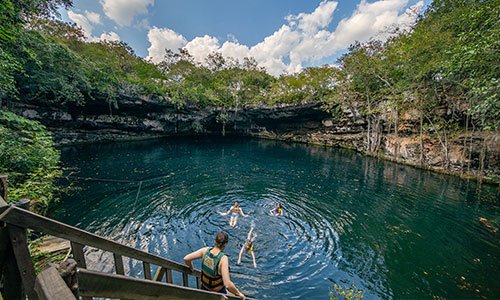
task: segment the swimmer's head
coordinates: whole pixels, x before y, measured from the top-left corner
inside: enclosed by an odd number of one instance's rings
[[[215,237],[215,246],[222,250],[224,249],[228,242],[228,235],[226,232],[222,231],[221,231],[217,233]]]
[[[239,207],[239,204],[237,200],[236,202],[235,200],[234,207]]]

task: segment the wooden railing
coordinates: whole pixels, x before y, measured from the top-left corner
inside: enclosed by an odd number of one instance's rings
[[[40,282],[48,282],[43,277],[37,279],[28,248],[26,229],[29,229],[65,239],[70,241],[72,254],[77,263],[78,269],[77,273],[79,292],[83,299],[90,299],[94,296],[130,299],[149,299],[153,297],[160,299],[221,299],[222,294],[200,290],[200,271],[190,269],[184,265],[141,250],[130,247],[117,242],[57,221],[31,212],[26,209],[29,202],[24,201],[15,205],[7,205],[0,195],[0,276],[4,274],[4,299],[22,299],[19,285],[21,281],[25,292],[29,299],[49,299],[35,291],[36,284],[41,291]],[[116,274],[103,273],[87,270],[85,254],[84,249],[87,245],[113,254]],[[125,275],[123,261],[125,257],[141,261],[144,272],[144,279],[133,278]],[[174,285],[172,272],[180,272],[182,276],[182,286]],[[196,277],[196,289],[189,287],[189,276]],[[151,272],[151,265],[156,265],[157,269],[154,276]],[[240,299],[236,297],[226,296],[230,299]],[[44,276],[50,276],[49,272],[45,272]]]

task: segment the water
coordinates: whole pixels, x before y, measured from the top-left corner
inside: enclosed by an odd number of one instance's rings
[[[496,187],[484,186],[479,194],[475,183],[370,158],[348,151],[261,140],[169,140],[77,146],[63,149],[64,166],[77,169],[73,176],[138,181],[143,182],[102,182],[72,178],[73,185],[78,189],[65,197],[51,212],[52,217],[70,224],[180,262],[186,253],[212,244],[215,233],[221,229],[229,232],[230,238],[226,252],[229,257],[232,280],[248,295],[259,298],[306,299],[327,299],[333,282],[344,286],[354,284],[363,291],[366,299],[437,298],[500,298],[500,236],[478,220],[485,217],[494,228],[499,224],[499,201]],[[255,251],[258,268],[253,268],[250,255],[244,256],[240,266],[236,266],[239,250],[253,221],[256,225]],[[91,268],[106,271],[113,271],[112,257],[107,253],[87,250]],[[236,228],[228,227],[229,216],[221,216],[220,212],[227,211],[236,199],[249,217],[240,217]],[[126,261],[126,270],[136,276],[142,276],[142,267],[134,260]],[[274,217],[268,214],[277,200],[284,204],[284,217]],[[173,280],[180,282],[179,273]]]

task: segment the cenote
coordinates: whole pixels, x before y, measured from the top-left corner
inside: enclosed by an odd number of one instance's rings
[[[226,253],[229,257],[232,279],[246,295],[258,298],[305,299],[328,299],[333,282],[345,287],[353,284],[364,292],[365,299],[438,298],[494,298],[500,296],[500,245],[498,234],[479,220],[484,218],[497,225],[499,213],[497,187],[484,185],[479,193],[476,183],[362,156],[351,151],[263,140],[229,139],[170,139],[67,147],[62,150],[63,164],[72,171],[69,179],[74,189],[57,204],[49,214],[55,219],[180,262],[186,253],[213,244],[214,234],[220,230],[228,231],[230,238]],[[253,268],[250,256],[244,256],[241,265],[236,265],[238,254],[251,224],[255,224],[257,269]],[[113,271],[112,256],[89,249],[87,255],[95,270]],[[228,226],[228,217],[219,213],[227,210],[236,199],[249,217],[240,217],[236,229]],[[142,277],[142,267],[137,261],[126,261],[129,273]],[[283,217],[272,217],[269,213],[276,201],[282,202],[285,212]]]

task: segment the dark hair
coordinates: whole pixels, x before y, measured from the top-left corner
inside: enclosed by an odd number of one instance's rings
[[[219,231],[221,232],[218,232],[215,238],[215,246],[217,246],[219,248],[223,247],[224,245],[228,243],[228,240],[229,238],[227,233],[223,231]]]

